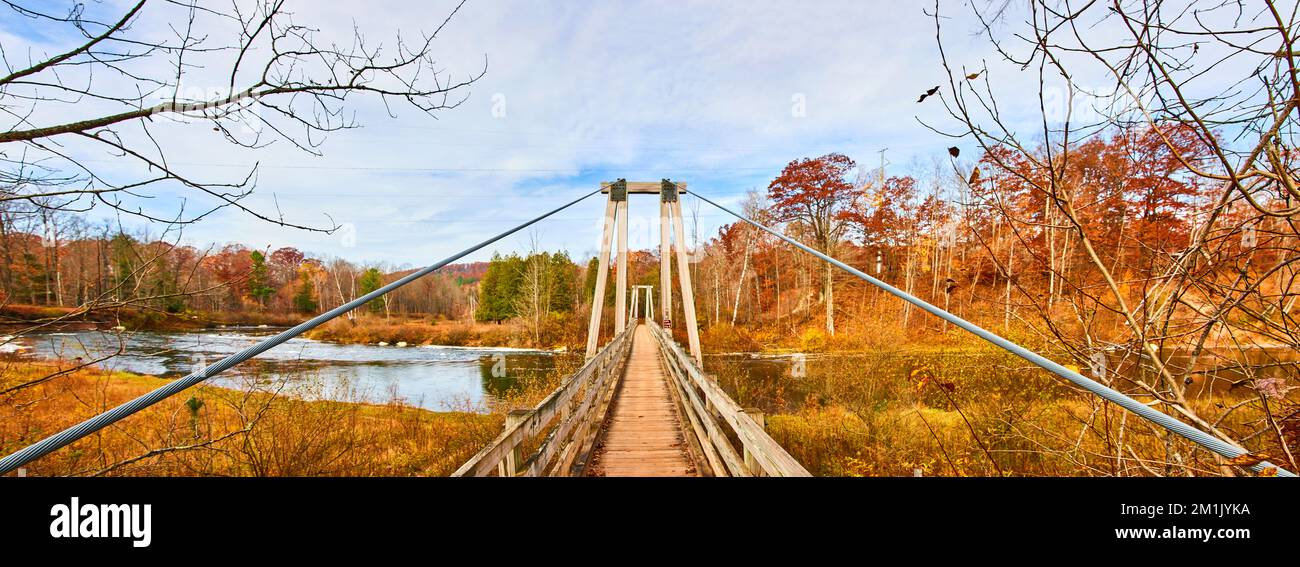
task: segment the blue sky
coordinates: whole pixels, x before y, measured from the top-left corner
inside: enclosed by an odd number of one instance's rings
[[[218,180],[238,179],[254,162],[261,163],[256,192],[245,204],[262,211],[282,210],[294,222],[324,224],[328,218],[355,228],[355,246],[347,238],[279,228],[228,208],[185,230],[183,240],[193,244],[239,242],[255,248],[292,245],[318,255],[409,266],[425,265],[617,177],[651,181],[666,177],[687,182],[692,188],[734,204],[749,189],[763,189],[788,161],[837,151],[873,168],[886,147],[891,173],[907,173],[943,154],[952,141],[921,127],[917,118],[942,125],[946,116],[938,101],[916,104],[918,93],[946,80],[938,61],[932,20],[921,11],[929,2],[540,2],[471,0],[443,31],[434,47],[440,65],[453,78],[475,73],[487,61],[487,75],[466,90],[463,106],[431,117],[397,105],[393,119],[376,100],[356,99],[349,104],[363,128],[329,135],[319,158],[279,142],[257,152],[230,146],[201,122],[160,122],[151,127],[169,149],[169,159],[194,176]],[[297,21],[320,29],[321,38],[349,39],[354,22],[373,42],[435,29],[454,4],[443,1],[372,0],[360,11],[353,2],[290,2]],[[578,258],[597,251],[602,203],[594,198],[470,258],[528,248],[533,236],[547,249],[565,249]],[[70,39],[6,13],[0,17],[0,37],[7,54],[52,52]],[[948,48],[954,64],[979,67],[994,54],[956,17]],[[642,197],[632,201],[631,245],[644,248],[658,242],[654,198]],[[175,211],[183,198],[190,209],[210,201],[179,188],[167,188],[140,204],[153,212]],[[172,12],[150,6],[132,33],[165,35]],[[703,240],[730,219],[705,204],[698,204],[698,232]],[[50,120],[80,118],[96,108],[89,104],[47,110]],[[87,148],[80,157],[111,172],[121,161]],[[124,9],[114,0],[91,7],[110,14]],[[184,86],[204,88],[201,71]],[[219,42],[227,31],[216,28],[210,41]],[[688,218],[696,201],[686,200]]]

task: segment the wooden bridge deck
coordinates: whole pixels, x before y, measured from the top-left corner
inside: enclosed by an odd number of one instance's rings
[[[590,476],[698,476],[698,470],[687,451],[681,419],[667,376],[662,366],[658,345],[644,324],[638,324],[635,330],[630,358],[625,375],[588,471]]]
[[[765,432],[762,418],[736,404],[663,329],[652,323],[628,325],[533,409],[511,413],[501,434],[455,471],[454,476],[725,476],[811,476],[804,468]]]

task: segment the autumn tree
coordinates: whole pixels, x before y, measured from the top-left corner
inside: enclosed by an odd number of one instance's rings
[[[58,320],[78,319],[93,312],[129,306],[180,311],[195,294],[220,297],[172,266],[160,266],[179,245],[180,229],[224,209],[267,223],[303,230],[328,231],[338,228],[327,215],[313,221],[274,207],[253,206],[248,199],[257,188],[259,152],[271,144],[288,146],[317,157],[328,134],[358,128],[358,102],[368,99],[395,117],[401,107],[430,117],[460,105],[469,86],[487,71],[475,62],[468,72],[452,72],[434,53],[439,34],[461,7],[457,4],[431,29],[376,42],[360,24],[333,28],[313,21],[310,9],[294,13],[284,1],[210,3],[133,0],[123,3],[37,0],[4,2],[7,28],[39,30],[38,34],[5,34],[0,42],[0,193],[0,255],[6,299],[20,286],[28,303],[65,304],[61,243],[71,227],[53,213],[94,214],[152,228],[169,243],[131,257],[99,258],[93,265],[99,285],[78,290],[79,301]],[[235,162],[253,164],[230,175],[218,175],[187,158],[220,146],[242,155]],[[248,274],[216,279],[236,285],[221,301],[235,304],[249,296],[264,306],[275,277],[264,279],[259,266],[258,282],[250,288],[240,284]],[[11,232],[48,233],[56,245],[13,251]],[[13,222],[42,218],[46,229],[18,229]],[[5,334],[3,344],[27,332],[21,329]]]
[[[966,4],[996,59],[977,62],[949,49],[950,14],[940,5],[932,12],[945,84],[937,99],[953,120],[934,128],[984,152],[976,169],[953,160],[954,171],[1002,224],[1009,250],[991,257],[1007,273],[1046,278],[1039,288],[1027,277],[1007,278],[1033,312],[1024,321],[1081,365],[1092,365],[1097,380],[1131,389],[1158,408],[1244,451],[1276,451],[1291,468],[1299,463],[1287,437],[1300,429],[1300,405],[1283,392],[1297,389],[1293,380],[1267,378],[1275,362],[1256,345],[1300,345],[1300,333],[1286,309],[1296,301],[1300,203],[1294,149],[1300,145],[1300,82],[1295,60],[1294,5],[1266,0],[1235,3],[1092,3],[1061,11],[1057,2],[1034,0],[1023,5]],[[1192,474],[1193,469],[1234,473],[1219,455],[1190,451],[1184,441],[1169,438],[1162,454],[1135,454],[1131,431],[1111,428],[1113,408],[1090,398],[1098,423],[1087,428],[1113,448],[1114,473]],[[1141,379],[1120,381],[1117,369],[1094,361],[1140,359],[1151,368]],[[1226,393],[1201,385],[1216,379],[1205,372],[1229,367],[1241,375]],[[1040,108],[1044,115],[1027,123],[1019,108]],[[1240,401],[1231,390],[1251,387],[1255,395]],[[1282,416],[1242,424],[1247,415]],[[1012,76],[1032,74],[1034,89]],[[1027,260],[1033,271],[1018,269]]]
[[[857,167],[853,160],[841,154],[831,153],[815,159],[806,158],[790,162],[768,188],[768,195],[775,220],[792,223],[795,232],[803,236],[815,249],[832,256],[848,225],[845,212],[858,196],[859,190],[853,183],[849,175]],[[828,333],[834,335],[833,267],[825,263],[822,268],[822,298],[825,305],[826,327]]]
[[[268,264],[273,285],[282,285],[297,278],[300,267],[306,258],[305,254],[296,248],[290,247],[282,247],[273,251],[268,258]]]

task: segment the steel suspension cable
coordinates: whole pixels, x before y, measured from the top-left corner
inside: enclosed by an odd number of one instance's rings
[[[1082,375],[1021,346],[850,266],[823,253],[817,251],[747,217],[731,210],[701,195],[698,190],[692,190],[691,194],[738,219],[770,234],[934,315],[968,331],[993,344],[1018,356],[1130,411],[1212,451],[1226,458],[1236,458],[1248,452],[1242,449],[1145,404],[1120,392]],[[1295,477],[1294,473],[1267,461],[1262,461],[1250,467],[1257,473],[1269,468],[1276,470],[1278,476]]]
[[[186,376],[33,444],[0,460],[0,475],[5,474],[156,403],[220,373],[385,294],[433,272],[461,258],[565,209],[599,192],[598,189],[490,238],[432,265],[428,266],[289,329],[284,331]]]

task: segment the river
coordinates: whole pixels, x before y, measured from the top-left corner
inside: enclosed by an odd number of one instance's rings
[[[387,346],[333,343],[297,337],[211,380],[211,384],[244,389],[255,383],[264,388],[277,388],[281,380],[288,384],[288,393],[349,401],[386,402],[395,396],[412,405],[439,411],[458,410],[485,411],[495,399],[523,381],[552,370],[562,357],[576,355],[535,350],[433,346]],[[33,357],[94,360],[122,349],[122,353],[99,365],[106,369],[171,378],[187,375],[197,365],[210,364],[248,347],[280,329],[231,327],[194,332],[164,333],[141,332],[125,333],[91,330],[37,334],[15,338],[2,348]]]
[[[210,381],[217,385],[235,388],[288,386],[285,394],[350,401],[386,402],[396,397],[409,404],[433,410],[487,411],[493,402],[523,382],[553,370],[559,362],[574,368],[581,354],[519,349],[434,346],[404,347],[338,343],[295,338]],[[887,352],[806,355],[717,354],[705,356],[705,368],[739,404],[773,413],[786,413],[830,397],[854,399],[911,398],[917,369],[929,369],[944,380],[956,380],[969,392],[1021,390],[1024,395],[1042,396],[1052,389],[1057,396],[1063,391],[1043,381],[1048,375],[1003,352],[966,350],[909,352],[905,349]],[[126,333],[92,330],[38,334],[17,338],[0,348],[36,357],[93,360],[122,349],[122,353],[99,366],[109,369],[172,378],[188,374],[196,364],[210,364],[279,330],[264,328],[232,327],[195,332],[165,333],[140,332]],[[1189,380],[1189,396],[1227,390],[1244,376],[1229,367]],[[1250,364],[1296,360],[1295,350],[1260,349],[1249,355]],[[1110,364],[1125,376],[1139,375],[1153,381],[1149,368],[1113,357]],[[1292,370],[1292,362],[1262,368],[1260,376],[1283,376]],[[1205,356],[1200,366],[1227,366],[1233,360]],[[1177,366],[1186,360],[1186,356],[1173,356],[1169,364]]]

